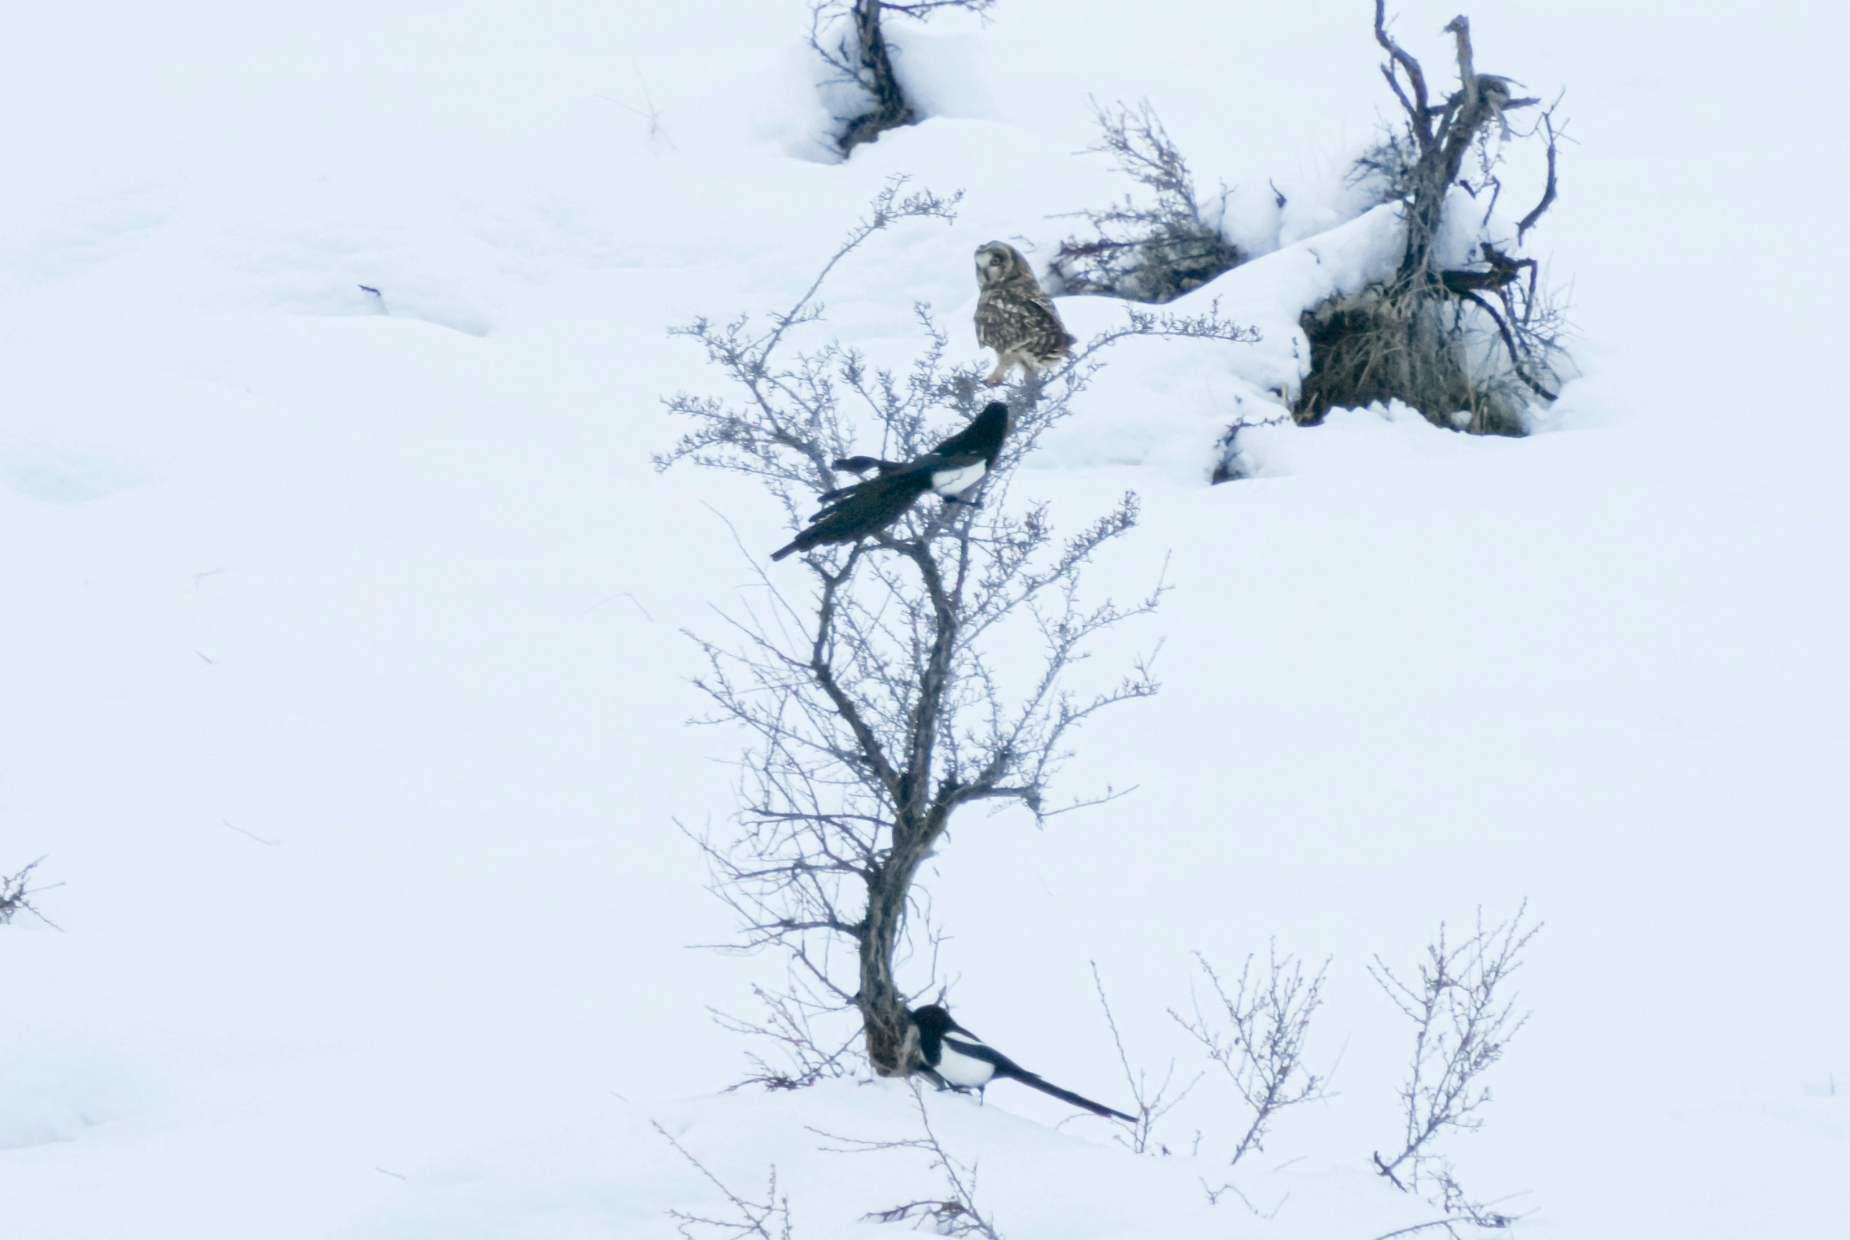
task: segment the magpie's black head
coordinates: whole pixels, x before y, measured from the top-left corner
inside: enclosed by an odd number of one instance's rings
[[[948,1010],[936,1004],[921,1007],[911,1012],[911,1017],[922,1033],[940,1035],[957,1027]]]
[[[995,401],[989,403],[972,421],[972,426],[981,423],[987,426],[993,426],[998,443],[1009,432],[1011,419],[1009,407],[1003,402]]]
[[[999,401],[989,403],[953,441],[958,451],[976,453],[984,457],[987,465],[993,468],[1002,444],[1010,430],[1010,413],[1007,405]]]

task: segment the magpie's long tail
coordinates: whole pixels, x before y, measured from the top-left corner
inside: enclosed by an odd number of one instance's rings
[[[1054,1085],[1035,1074],[1022,1070],[999,1073],[1049,1095],[1103,1117],[1114,1117],[1134,1123],[1138,1121],[1134,1117],[1095,1102]]]

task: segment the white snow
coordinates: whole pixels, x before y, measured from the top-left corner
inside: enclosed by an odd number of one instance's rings
[[[1037,831],[1020,812],[964,815],[928,874],[956,1013],[1035,1072],[1115,1107],[1129,1102],[1087,965],[1097,961],[1134,1064],[1198,1063],[1165,1009],[1186,1007],[1195,948],[1226,967],[1267,945],[1333,965],[1309,1053],[1338,1096],[1283,1119],[1232,1179],[1269,1221],[1201,1189],[1222,1183],[1240,1108],[1212,1077],[1157,1131],[1172,1155],[1134,1157],[1097,1121],[1023,1089],[924,1101],[1010,1240],[1146,1236],[1372,1237],[1434,1216],[1372,1174],[1368,1155],[1393,1140],[1407,1030],[1363,970],[1375,954],[1410,967],[1434,927],[1529,907],[1546,925],[1517,981],[1534,1017],[1492,1074],[1486,1129],[1451,1145],[1465,1185],[1563,1237],[1840,1237],[1850,1206],[1850,820],[1846,429],[1839,381],[1846,181],[1831,95],[1847,20],[1836,6],[1686,17],[1658,6],[1488,4],[1470,10],[1481,69],[1569,92],[1560,202],[1529,240],[1573,286],[1581,375],[1528,440],[1469,439],[1390,406],[1242,436],[1250,480],[1208,487],[1215,436],[1294,382],[1296,313],[1371,278],[1392,213],[1349,196],[1341,171],[1390,108],[1363,4],[1207,7],[1148,22],[1111,5],[1003,0],[988,23],[946,17],[900,37],[933,119],[830,163],[800,149],[823,113],[800,55],[804,6],[327,2],[307,7],[91,0],[12,13],[0,60],[0,502],[0,874],[44,854],[42,911],[0,929],[0,1234],[25,1240],[672,1236],[667,1211],[724,1208],[652,1122],[748,1197],[775,1164],[799,1238],[876,1234],[865,1213],[943,1192],[921,1154],[823,1148],[919,1133],[912,1095],[898,1083],[728,1094],[746,1047],[710,1022],[780,976],[776,962],[691,950],[731,931],[676,820],[722,827],[731,808],[728,735],[692,727],[696,632],[750,586],[749,564],[787,537],[772,504],[738,480],[648,464],[678,433],[657,398],[720,383],[668,324],[788,306],[891,173],[964,198],[955,224],[914,223],[878,237],[831,282],[825,330],[890,361],[911,354],[914,300],[929,301],[973,362],[971,251],[1002,237],[1037,259],[1125,185],[1091,155],[1087,100],[1149,97],[1258,259],[1178,302],[1258,327],[1258,346],[1155,340],[1124,346],[1014,487],[1071,530],[1136,489],[1142,524],[1100,560],[1093,589],[1138,598],[1161,569],[1173,592],[1097,666],[1158,645],[1163,695],[1103,716],[1081,736],[1063,787],[1137,791]],[[1401,4],[1397,35],[1441,77],[1453,7]],[[1061,299],[1076,335],[1122,319],[1110,302]]]

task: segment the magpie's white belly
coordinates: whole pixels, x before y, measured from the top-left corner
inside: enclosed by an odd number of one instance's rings
[[[958,496],[972,487],[982,479],[986,471],[985,462],[979,461],[967,466],[937,470],[932,475],[932,489],[941,496]]]
[[[959,1053],[948,1036],[942,1044],[940,1058],[936,1070],[947,1083],[960,1087],[980,1087],[987,1084],[994,1074],[994,1066],[986,1061]]]

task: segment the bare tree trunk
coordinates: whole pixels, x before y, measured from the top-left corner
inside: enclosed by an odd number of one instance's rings
[[[851,15],[857,47],[858,68],[857,79],[872,97],[874,106],[867,112],[848,121],[837,143],[845,156],[859,144],[874,141],[885,131],[918,123],[919,115],[899,84],[881,28],[881,14],[884,7],[880,0],[855,0]]]
[[[868,884],[868,902],[859,944],[861,988],[860,1000],[870,1061],[882,1075],[905,1075],[915,1067],[916,1045],[907,1040],[912,1031],[902,994],[892,976],[914,876],[947,825],[953,808],[972,791],[991,791],[1004,766],[994,761],[970,790],[947,778],[935,791],[931,788],[945,695],[949,687],[952,658],[961,627],[960,612],[946,590],[938,562],[923,545],[914,545],[902,553],[917,566],[929,608],[932,638],[907,732],[906,767],[898,778],[892,850],[877,864]],[[955,555],[967,562],[967,549]]]
[[[896,845],[868,886],[866,911],[859,944],[861,990],[856,1001],[862,1014],[868,1058],[880,1075],[905,1075],[913,1069],[916,1046],[902,992],[893,975],[894,960],[903,930],[911,885],[918,867],[930,850],[917,844],[928,832],[902,821],[895,830]]]

